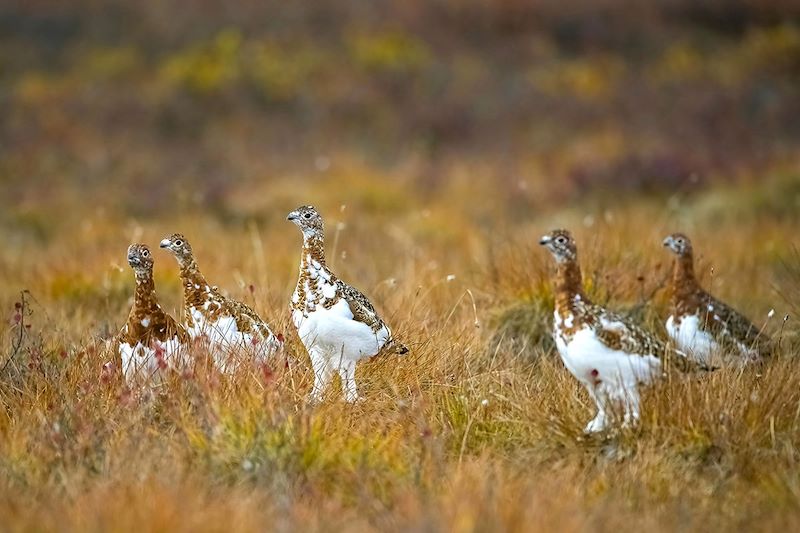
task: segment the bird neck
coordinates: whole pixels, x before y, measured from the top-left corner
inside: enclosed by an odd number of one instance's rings
[[[576,301],[582,301],[588,304],[588,299],[584,296],[582,285],[582,274],[577,259],[568,259],[558,263],[556,276],[555,289],[555,305],[558,312],[564,314],[574,314],[576,310]]]
[[[687,253],[677,257],[673,263],[672,286],[672,301],[673,311],[682,313],[694,311],[688,307],[694,307],[696,303],[694,301],[699,287],[695,275],[693,265],[693,257],[691,253]]]
[[[189,308],[200,304],[205,300],[205,296],[211,289],[193,257],[182,260],[180,275],[183,283],[185,308]]]
[[[308,265],[313,260],[325,267],[324,236],[319,234],[308,236],[304,234],[304,238],[301,265]]]
[[[150,271],[144,272],[137,271],[135,275],[136,281],[136,286],[134,296],[134,309],[145,310],[153,310],[158,307],[155,290],[154,280]]]
[[[298,280],[293,299],[293,308],[300,310],[309,310],[314,308],[319,301],[323,299],[322,285],[335,284],[336,278],[326,265],[324,251],[324,243],[322,235],[304,236],[304,241],[299,270]]]
[[[326,277],[331,278],[332,274],[326,265],[324,249],[324,236],[317,234],[310,236],[304,236],[304,240],[300,264],[300,269],[298,285],[302,284],[310,273],[322,271],[326,273]]]

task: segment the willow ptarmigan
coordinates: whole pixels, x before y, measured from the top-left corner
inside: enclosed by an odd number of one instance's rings
[[[393,339],[390,329],[378,315],[371,303],[361,292],[338,279],[326,265],[324,250],[324,229],[322,217],[312,206],[301,206],[286,217],[301,229],[303,236],[303,245],[299,271],[299,278],[290,304],[293,322],[312,362],[315,378],[311,396],[312,400],[320,400],[326,387],[337,370],[340,376],[346,400],[351,403],[359,398],[355,381],[356,361],[373,356],[382,351],[391,350],[398,354],[408,353],[407,348]]]
[[[723,360],[730,359],[726,354],[736,354],[735,358],[742,362],[751,362],[769,354],[770,342],[766,335],[757,328],[745,317],[701,288],[694,274],[692,245],[688,237],[678,232],[665,238],[662,244],[676,255],[671,283],[671,314],[666,322],[666,328],[669,335],[680,349],[696,360],[705,364],[710,364],[716,355]]]
[[[157,375],[160,370],[177,367],[185,362],[186,348],[189,338],[184,328],[162,309],[157,300],[153,278],[153,261],[151,253],[145,244],[131,244],[127,252],[127,259],[135,274],[136,287],[134,297],[134,303],[126,323],[116,337],[116,342],[126,380],[130,382],[137,380],[146,380]]]
[[[667,347],[655,336],[589,300],[582,290],[582,279],[575,242],[567,230],[556,230],[541,238],[540,244],[547,247],[554,257],[557,265],[555,289],[554,336],[559,354],[567,369],[582,383],[597,406],[597,414],[584,429],[586,433],[604,431],[618,411],[624,413],[624,425],[630,425],[638,421],[640,396],[637,386],[649,384],[661,375]],[[677,353],[668,360],[683,371],[693,367],[683,355]]]
[[[233,371],[238,365],[239,348],[254,350],[255,360],[262,364],[273,354],[282,347],[282,339],[275,335],[268,326],[251,307],[221,294],[217,287],[209,284],[199,269],[193,256],[192,247],[182,234],[173,234],[160,241],[160,247],[169,250],[178,260],[184,292],[184,306],[183,311],[186,328],[192,338],[205,338],[214,350],[214,357],[217,367],[224,372]]]

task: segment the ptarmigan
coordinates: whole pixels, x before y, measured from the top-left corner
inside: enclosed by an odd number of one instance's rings
[[[640,398],[638,386],[649,384],[661,376],[665,361],[666,347],[657,337],[600,306],[592,303],[583,292],[581,271],[578,261],[576,244],[567,230],[556,230],[541,238],[540,244],[547,247],[554,257],[557,265],[555,289],[554,338],[559,353],[567,369],[582,383],[597,406],[597,414],[583,430],[588,433],[604,431],[617,411],[624,413],[624,425],[630,425],[638,421],[640,410]],[[685,371],[692,366],[681,353],[669,357],[669,362]]]
[[[160,242],[160,247],[169,250],[178,260],[184,292],[184,319],[187,330],[192,338],[206,338],[213,349],[216,366],[224,372],[233,371],[238,365],[238,349],[255,350],[255,360],[263,364],[268,358],[282,347],[282,338],[273,334],[270,328],[251,307],[221,294],[217,287],[209,284],[199,269],[192,252],[192,247],[183,235],[177,233],[165,238]]]
[[[353,402],[359,399],[355,379],[356,361],[373,356],[384,350],[391,350],[399,354],[407,353],[408,349],[393,339],[390,329],[378,315],[371,303],[361,292],[338,279],[326,265],[324,250],[324,229],[322,217],[312,206],[301,206],[286,217],[301,229],[303,236],[303,245],[299,271],[299,278],[290,304],[293,322],[312,362],[315,378],[311,396],[312,400],[319,400],[335,372],[339,372],[346,401]]]
[[[695,277],[693,265],[693,250],[689,238],[679,232],[665,238],[662,244],[676,254],[671,283],[671,314],[666,322],[666,328],[669,335],[680,349],[696,360],[705,364],[710,364],[716,355],[724,359],[726,354],[735,354],[736,359],[742,362],[751,362],[769,354],[770,340],[744,316],[703,290]]]
[[[131,244],[127,252],[127,259],[135,274],[136,285],[133,305],[127,321],[115,339],[118,351],[121,357],[122,368],[127,381],[146,380],[153,377],[165,368],[176,368],[186,362],[186,347],[189,337],[185,329],[160,307],[156,297],[153,276],[153,260],[149,248],[143,244]]]

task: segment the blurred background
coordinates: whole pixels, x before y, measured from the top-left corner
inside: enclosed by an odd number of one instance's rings
[[[194,206],[225,213],[244,186],[290,179],[298,188],[357,168],[368,178],[400,180],[421,195],[436,195],[450,181],[490,180],[492,195],[509,209],[521,210],[602,191],[618,193],[690,190],[716,180],[733,181],[796,168],[800,123],[800,4],[791,0],[426,0],[192,1],[39,0],[31,2],[5,1],[0,7],[0,170],[6,214],[35,225],[37,207],[75,196],[133,214]]]
[[[455,243],[466,260],[484,254],[477,276],[495,271],[493,244],[503,235],[518,243],[563,222],[618,241],[656,223],[638,248],[660,242],[661,232],[679,229],[701,234],[705,243],[738,235],[740,249],[785,256],[800,204],[800,3],[789,0],[382,0],[192,0],[37,0],[0,3],[0,235],[5,243],[0,270],[10,288],[46,285],[55,299],[75,293],[84,299],[111,262],[122,274],[98,294],[99,299],[118,289],[120,310],[130,289],[123,253],[130,240],[156,241],[176,229],[203,238],[206,257],[214,252],[210,243],[228,239],[221,251],[238,247],[238,257],[215,256],[210,268],[226,273],[242,267],[241,288],[257,273],[286,272],[278,287],[292,287],[298,238],[283,217],[299,203],[315,203],[333,222],[358,221],[346,242],[358,240],[380,274],[392,275],[397,256],[373,254],[385,241],[369,242],[372,225],[400,251],[424,246],[419,262],[446,261]],[[628,231],[587,229],[626,221]],[[524,236],[496,230],[531,223]],[[383,279],[363,266],[367,287]],[[171,269],[162,281],[178,287]],[[41,263],[40,250],[47,250],[47,273]]]

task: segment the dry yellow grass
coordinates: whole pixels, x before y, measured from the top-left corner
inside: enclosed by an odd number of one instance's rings
[[[798,346],[795,318],[782,325],[783,314],[798,311],[797,216],[791,212],[796,179],[714,188],[687,199],[643,197],[551,206],[533,201],[531,210],[507,209],[504,199],[515,193],[455,171],[436,191],[418,191],[399,172],[389,175],[347,164],[323,177],[299,182],[291,175],[251,182],[230,194],[227,213],[165,207],[140,218],[127,216],[112,186],[100,191],[53,190],[51,195],[10,207],[0,258],[0,303],[7,312],[1,331],[4,366],[19,335],[13,310],[21,289],[29,289],[22,346],[0,376],[0,529],[12,531],[433,530],[470,531],[800,529],[800,376],[795,357]],[[647,392],[641,427],[603,439],[584,437],[580,431],[593,412],[589,398],[536,333],[549,316],[546,305],[529,306],[525,314],[506,312],[527,302],[549,302],[549,257],[534,244],[542,233],[559,225],[575,229],[590,293],[620,309],[642,304],[639,317],[659,329],[666,305],[661,286],[670,261],[659,240],[676,228],[692,234],[706,284],[761,324],[776,309],[766,328],[783,342],[776,358],[759,371],[724,369],[709,375],[672,378]],[[252,370],[227,378],[204,373],[171,381],[153,393],[128,393],[103,373],[102,339],[124,323],[134,282],[123,258],[129,241],[154,243],[175,230],[188,234],[208,279],[249,302],[288,336],[289,367],[278,364],[269,379]],[[359,388],[368,401],[350,406],[334,399],[312,408],[303,402],[311,381],[308,359],[290,328],[286,304],[296,275],[300,236],[283,218],[291,208],[312,201],[326,216],[328,255],[334,269],[369,295],[412,351],[407,357],[375,360],[358,366]],[[168,310],[177,308],[180,288],[173,258],[156,254],[156,287]],[[791,191],[772,195],[757,190]]]

